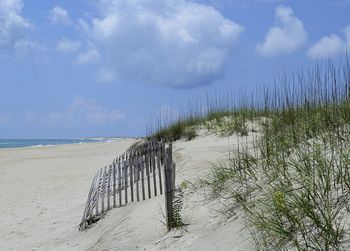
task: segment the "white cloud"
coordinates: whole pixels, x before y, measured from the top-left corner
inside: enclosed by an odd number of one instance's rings
[[[99,0],[99,8],[101,12],[100,18],[95,18],[89,22],[82,20],[78,22],[82,30],[86,32],[88,38],[94,42],[99,50],[101,55],[109,69],[113,69],[116,76],[122,80],[143,82],[152,84],[167,85],[179,87],[188,87],[208,84],[222,76],[224,66],[227,58],[230,54],[236,41],[244,28],[236,23],[223,17],[216,9],[207,5],[194,3],[188,0],[166,0],[162,1],[150,0],[130,0],[126,1],[114,0]]]
[[[98,50],[93,48],[79,54],[78,55],[74,62],[75,63],[80,65],[97,63],[98,62],[101,60],[101,56]]]
[[[15,55],[17,59],[22,57],[26,55],[31,51],[35,50],[37,51],[44,50],[44,47],[30,40],[24,39],[20,39],[15,42],[14,47],[15,51]]]
[[[70,40],[66,38],[62,38],[58,43],[56,47],[56,50],[64,53],[72,53],[78,51],[81,46],[81,42],[78,40]]]
[[[0,3],[0,50],[8,51],[12,51],[16,49],[15,44],[25,39],[25,33],[27,29],[31,26],[30,22],[21,15],[21,13],[23,6],[23,2],[20,0],[1,0]]]
[[[259,54],[266,56],[274,56],[284,54],[288,54],[300,48],[306,41],[307,37],[307,33],[304,28],[302,21],[297,18],[294,14],[292,8],[285,6],[278,6],[275,11],[275,16],[277,24],[269,29],[265,37],[264,41],[256,46],[256,49]]]
[[[104,108],[95,101],[95,100],[77,96],[72,101],[68,108],[62,112],[51,112],[45,115],[39,115],[32,113],[26,113],[26,121],[30,123],[52,125],[59,126],[74,127],[78,127],[84,125],[90,124],[95,125],[106,125],[115,123],[125,118],[124,114],[118,110],[109,110]]]
[[[52,23],[57,24],[68,25],[72,24],[72,22],[70,18],[67,10],[59,6],[56,6],[52,8],[49,15],[49,19],[50,19]]]
[[[105,124],[110,122],[114,122],[125,118],[124,114],[117,110],[112,110],[110,111],[105,109],[96,102],[95,100],[91,99],[87,99],[83,97],[77,96],[72,102],[70,106],[67,111],[67,114],[73,114],[82,113],[83,115],[88,121],[99,124]]]
[[[350,25],[343,29],[344,37],[344,39],[334,34],[332,34],[328,36],[323,37],[317,42],[312,46],[308,49],[307,56],[314,59],[327,58],[331,57],[345,53],[350,50]]]
[[[309,49],[307,55],[311,58],[326,58],[332,56],[341,52],[344,48],[344,44],[341,38],[333,34],[330,35],[322,38],[314,45]]]

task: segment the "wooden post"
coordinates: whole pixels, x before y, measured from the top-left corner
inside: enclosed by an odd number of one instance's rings
[[[124,190],[125,184],[125,171],[124,158],[124,154],[122,154],[121,157],[121,182],[122,190]]]
[[[111,178],[112,166],[110,165],[108,169],[107,182],[107,210],[111,209],[110,208],[110,199],[111,183],[110,185]]]
[[[129,167],[130,183],[131,200],[131,202],[134,202],[134,190],[133,190],[134,188],[133,183],[134,183],[133,179],[134,163],[134,155],[133,151],[132,151],[129,157]]]
[[[136,194],[137,200],[138,202],[140,198],[139,197],[139,181],[140,177],[139,179],[140,174],[139,170],[140,166],[140,157],[139,152],[136,152],[135,157],[135,163],[134,161],[135,165],[134,167],[135,173],[134,177],[136,180]]]
[[[86,227],[87,223],[86,221],[92,216],[92,212],[93,208],[91,208],[91,203],[94,187],[96,179],[97,179],[98,173],[97,173],[94,178],[91,184],[87,199],[87,201],[85,207],[84,212],[79,228],[80,230],[84,230]]]
[[[102,187],[101,200],[102,198],[101,203],[101,211],[103,214],[104,210],[104,203],[106,183],[106,165],[104,168],[102,179]]]
[[[102,167],[99,172],[98,181],[97,192],[96,207],[96,216],[100,215],[99,214],[98,212],[99,210],[98,206],[99,204],[99,200],[100,194],[102,191],[102,182],[101,178],[102,174]]]
[[[150,170],[149,159],[150,161],[149,152],[149,143],[147,146],[147,150],[145,154],[146,170],[147,181],[148,191],[148,197],[151,198],[151,192],[150,175]]]
[[[125,153],[125,157],[123,162],[124,164],[124,178],[125,182],[124,183],[125,199],[125,204],[129,203],[128,202],[128,195],[127,191],[128,183],[128,170],[127,172],[128,168],[128,155],[129,154]]]
[[[163,194],[162,183],[161,167],[161,160],[160,162],[161,154],[161,149],[158,144],[156,153],[157,157],[157,165],[159,180],[159,186],[160,194]]]
[[[144,161],[144,154],[142,153],[140,157],[142,158],[140,158],[141,168],[141,176],[142,192],[142,197],[144,201],[145,199],[145,188],[144,173],[145,166]]]
[[[151,167],[153,174],[154,193],[155,196],[157,196],[157,189],[156,174],[156,170],[155,153],[155,143],[153,142],[151,142],[151,152],[150,157],[151,155]]]
[[[116,160],[114,160],[113,163],[113,207],[116,207]]]
[[[167,223],[168,231],[170,231],[172,227],[173,223],[173,194],[172,173],[172,144],[170,143],[168,148],[166,150],[165,155],[164,166],[165,192],[165,203],[166,211]]]
[[[119,201],[119,205],[121,208],[122,204],[122,181],[121,166],[121,159],[119,156],[118,161],[118,187]]]

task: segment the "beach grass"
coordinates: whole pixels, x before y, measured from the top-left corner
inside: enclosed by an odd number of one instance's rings
[[[265,91],[260,95],[264,98],[248,106],[231,107],[227,105],[218,107],[196,117],[186,117],[170,125],[159,127],[152,137],[168,140],[176,140],[185,136],[189,128],[204,128],[222,136],[236,134],[241,141],[237,151],[233,151],[227,160],[221,160],[213,166],[211,174],[198,182],[197,187],[205,186],[209,187],[213,198],[225,198],[226,209],[223,213],[229,215],[239,209],[243,211],[249,228],[258,250],[346,250],[346,244],[350,239],[349,233],[350,199],[350,104],[349,94],[350,82],[350,68],[348,58],[342,64],[335,66],[330,61],[323,65],[318,65],[304,73],[284,75],[276,80],[281,87]],[[194,132],[187,140],[194,138]],[[258,125],[251,128],[252,122]]]

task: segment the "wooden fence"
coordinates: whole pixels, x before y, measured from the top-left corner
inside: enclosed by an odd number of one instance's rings
[[[123,154],[114,159],[112,164],[100,169],[96,174],[92,182],[89,192],[84,212],[79,229],[84,230],[89,225],[99,220],[103,214],[115,207],[120,207],[130,202],[134,202],[150,198],[159,194],[163,194],[163,181],[164,179],[165,197],[165,205],[168,229],[170,231],[173,214],[173,200],[175,188],[175,164],[172,158],[172,144],[166,147],[165,143],[156,141],[149,141],[128,150]]]

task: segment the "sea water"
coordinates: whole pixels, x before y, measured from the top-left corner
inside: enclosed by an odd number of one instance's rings
[[[84,138],[81,138],[77,139],[0,139],[0,148],[11,148],[26,147],[30,147],[45,146],[52,145],[71,144],[86,143],[103,141],[106,139],[94,139]]]

